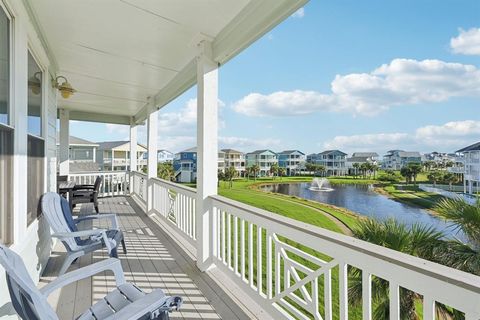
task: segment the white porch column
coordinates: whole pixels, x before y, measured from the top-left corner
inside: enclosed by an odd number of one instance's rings
[[[136,157],[137,151],[137,126],[133,123],[131,123],[130,128],[130,171],[136,171],[138,170],[137,165],[137,155]]]
[[[200,52],[197,58],[197,184],[196,217],[197,257],[197,266],[204,272],[211,264],[211,260],[213,249],[213,216],[211,204],[208,197],[217,194],[218,146],[218,105],[218,65],[212,58],[212,51],[211,44],[205,41],[200,44]]]
[[[61,109],[60,112],[60,117],[59,148],[59,175],[69,175],[69,110]]]
[[[158,119],[158,111],[151,110],[147,122],[147,150],[148,154],[147,171],[147,175],[148,179],[147,184],[147,214],[153,209],[153,200],[154,196],[153,191],[153,185],[149,179],[157,177],[157,151]],[[136,152],[135,155],[136,158]]]

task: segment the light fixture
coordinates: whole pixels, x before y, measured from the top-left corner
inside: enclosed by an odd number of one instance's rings
[[[28,81],[28,86],[34,95],[37,95],[41,93],[41,72],[36,72]]]
[[[57,76],[55,80],[53,86],[59,90],[63,98],[67,99],[76,92],[68,81],[64,76]],[[62,79],[63,81],[60,85],[59,79]]]

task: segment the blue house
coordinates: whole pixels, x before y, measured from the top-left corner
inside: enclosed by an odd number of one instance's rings
[[[295,175],[299,173],[305,169],[306,155],[302,152],[298,150],[286,150],[278,153],[278,161],[279,167],[282,167],[286,169],[286,174],[289,176]]]
[[[197,148],[195,147],[180,152],[176,154],[174,158],[173,165],[175,172],[175,177],[178,182],[186,183],[190,183],[196,181],[197,163]]]

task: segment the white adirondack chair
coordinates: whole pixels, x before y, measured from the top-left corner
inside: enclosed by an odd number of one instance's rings
[[[73,220],[71,213],[69,203],[57,193],[50,192],[43,195],[41,200],[42,212],[47,220],[50,227],[53,231],[52,237],[60,239],[64,245],[67,251],[67,255],[58,275],[63,275],[77,258],[89,253],[106,247],[111,257],[118,257],[117,248],[121,242],[125,254],[126,248],[122,231],[118,227],[117,218],[115,214],[100,214],[85,216]],[[94,219],[109,219],[113,228],[107,229],[78,230],[76,225],[80,222]]]
[[[113,258],[107,259],[62,275],[39,290],[32,280],[20,256],[5,246],[0,245],[0,265],[6,270],[6,280],[13,307],[22,320],[59,320],[58,316],[47,301],[48,296],[54,291],[74,282],[87,278],[104,271],[112,271],[115,277],[117,288],[100,300],[79,316],[76,320],[116,320],[157,319],[162,320],[169,319],[169,312],[179,309],[182,303],[182,298],[178,296],[166,296],[163,291],[159,289],[147,294],[134,285],[126,282],[120,260]]]

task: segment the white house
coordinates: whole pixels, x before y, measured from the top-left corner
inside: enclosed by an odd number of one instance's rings
[[[383,169],[399,170],[410,163],[421,163],[421,155],[419,152],[413,151],[394,150],[390,150],[383,156],[382,167]]]
[[[304,153],[298,150],[286,150],[278,153],[278,159],[279,167],[282,167],[286,169],[286,175],[290,176],[298,174],[303,170],[305,170],[306,156]]]
[[[167,150],[162,149],[158,150],[158,162],[160,163],[171,162],[169,163],[173,162],[174,156],[174,154]]]
[[[130,125],[130,169],[137,168],[138,155],[137,132],[139,125],[147,125],[147,174],[136,171],[102,173],[106,176],[128,176],[128,187],[116,192],[112,183],[108,191],[120,196],[103,198],[100,205],[104,212],[115,209],[130,252],[121,256],[121,260],[105,260],[106,251],[79,259],[78,266],[87,266],[97,261],[126,268],[128,278],[146,290],[161,289],[186,297],[183,312],[174,312],[173,317],[196,319],[216,317],[226,319],[255,317],[276,319],[336,317],[347,320],[349,311],[349,265],[362,271],[362,312],[365,319],[371,318],[373,304],[371,299],[372,277],[382,278],[389,283],[390,319],[400,319],[400,287],[422,295],[423,319],[434,320],[436,301],[465,313],[466,320],[480,319],[480,277],[307,224],[218,195],[217,183],[218,155],[218,69],[307,3],[301,0],[123,1],[0,0],[0,242],[6,246],[20,256],[32,281],[26,276],[17,280],[33,292],[46,268],[54,268],[65,255],[58,249],[47,267],[53,248],[60,247],[45,219],[38,211],[40,197],[46,192],[56,192],[56,148],[57,116],[59,116],[59,174],[69,175],[69,125],[71,120]],[[195,85],[197,89],[197,183],[195,189],[157,178],[159,113],[162,108]],[[103,298],[123,277],[117,268],[117,277],[102,273],[65,287],[48,296],[48,290],[43,290],[35,300],[23,292],[19,301],[22,305],[12,305],[5,270],[0,270],[0,317],[4,320],[18,319],[14,308],[41,306],[51,312],[47,318],[72,319],[89,310],[92,303],[107,304]],[[40,283],[43,288],[56,282],[58,273],[53,272]],[[86,270],[79,271],[61,279],[73,281]],[[111,314],[118,305],[109,304],[105,310]],[[126,307],[138,313],[137,304],[133,303]],[[91,207],[80,205],[83,215]],[[99,271],[98,264],[89,271]],[[302,262],[291,257],[300,255]],[[120,297],[121,304],[130,302]]]
[[[97,143],[93,142],[73,136],[69,136],[69,149],[70,171],[71,173],[92,172],[99,171],[100,167],[96,160],[96,156],[97,150],[99,146]],[[57,172],[59,169],[59,164],[58,160],[59,150],[60,144],[57,136]]]
[[[245,157],[245,153],[232,149],[223,149],[220,151],[224,152],[224,157],[225,169],[229,168],[230,167],[234,167],[237,172],[239,177],[243,177],[245,175],[246,161]]]
[[[379,157],[378,153],[374,152],[354,152],[351,157],[346,159],[346,165],[348,172],[348,174],[356,174],[359,172],[355,172],[354,164],[356,163],[360,164],[367,163],[371,164],[378,165],[379,161]]]
[[[307,161],[310,163],[321,165],[325,167],[325,174],[328,176],[342,176],[346,175],[348,171],[346,163],[347,154],[339,150],[327,150],[316,154],[311,154],[307,156]]]
[[[246,163],[248,168],[254,165],[258,165],[260,170],[259,173],[260,176],[266,176],[270,175],[270,169],[273,164],[278,164],[278,155],[274,152],[265,148],[264,150],[257,150],[246,154]]]
[[[98,145],[99,145],[97,155],[97,163],[101,166],[102,170],[109,171],[114,171],[129,170],[130,162],[130,141],[108,141],[106,142],[99,142]],[[147,150],[146,146],[141,144],[137,144],[137,161],[138,171],[147,166],[147,161],[146,156]]]
[[[474,192],[478,193],[480,190],[480,142],[476,143],[456,151],[458,153],[463,155],[462,159],[463,159],[464,192],[466,193],[473,194]]]

